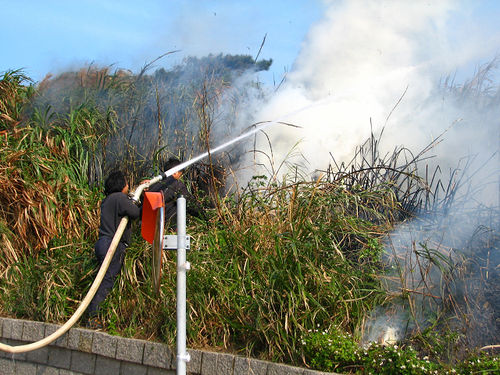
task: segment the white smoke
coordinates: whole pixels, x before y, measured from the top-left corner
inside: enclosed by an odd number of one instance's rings
[[[465,3],[453,1],[423,2],[408,1],[375,1],[353,0],[331,2],[322,20],[310,30],[292,69],[282,86],[270,96],[252,102],[241,117],[247,126],[249,113],[255,122],[281,119],[303,127],[299,130],[276,125],[268,131],[272,147],[274,162],[279,165],[298,142],[297,151],[307,160],[306,166],[309,171],[325,170],[331,161],[330,154],[338,161],[349,161],[356,147],[368,138],[372,130],[376,133],[385,127],[383,141],[388,152],[398,145],[404,145],[416,153],[451,126],[456,128],[451,141],[446,138],[436,151],[442,155],[440,167],[451,167],[469,152],[475,152],[471,139],[477,139],[482,146],[492,138],[490,128],[478,130],[474,123],[479,114],[469,112],[438,95],[438,84],[441,79],[457,71],[465,64],[485,58],[485,51],[471,46],[478,36],[470,35],[468,39],[457,40],[458,34],[450,29],[450,19],[466,12]],[[268,139],[261,137],[256,147],[269,155]],[[492,154],[499,146],[494,142],[489,150]],[[262,156],[259,162],[267,163],[267,156]],[[298,158],[289,162],[300,163],[304,159]],[[471,130],[475,137],[470,137]]]
[[[488,38],[491,44],[479,43],[482,35],[458,32],[457,19],[467,20],[467,26],[475,22],[466,18],[470,3],[455,1],[386,1],[352,0],[331,2],[322,20],[310,30],[292,69],[283,85],[269,96],[249,99],[242,108],[241,123],[281,120],[303,127],[299,129],[281,126],[270,127],[266,132],[270,138],[259,137],[256,148],[267,154],[252,154],[258,163],[269,164],[270,148],[276,165],[288,158],[291,163],[302,163],[302,157],[292,158],[288,155],[294,147],[307,161],[304,166],[311,174],[316,170],[325,170],[331,162],[330,154],[338,161],[348,162],[353,156],[354,150],[368,138],[372,130],[376,134],[384,129],[381,153],[390,152],[397,146],[404,146],[416,154],[442,134],[442,141],[431,150],[434,166],[441,166],[443,183],[454,169],[459,170],[456,176],[466,173],[463,179],[491,188],[481,195],[469,196],[472,204],[498,205],[498,157],[500,112],[498,108],[480,104],[485,87],[474,86],[478,95],[467,97],[443,89],[439,82],[472,63],[493,59],[495,50],[500,48],[499,37]],[[459,226],[466,221],[449,207],[445,219],[454,223],[446,230],[437,226],[428,232],[412,229],[407,236],[400,234],[409,227],[402,227],[391,236],[401,241],[393,250],[397,257],[404,257],[410,248],[409,260],[413,259],[411,250],[431,241],[440,254],[453,241],[453,237],[462,232],[459,247],[467,241],[476,225],[465,230]],[[379,323],[386,327],[388,317],[394,325],[390,327],[393,336],[400,338],[409,327],[408,313],[403,306],[394,305],[391,310],[381,308],[374,312],[373,325],[367,329],[368,340],[381,338],[386,332],[380,329]],[[428,266],[429,275],[434,273],[432,261]],[[420,278],[406,288],[421,284]],[[469,160],[475,162],[463,171]],[[412,317],[418,321],[422,315]],[[401,291],[402,285],[395,286]]]

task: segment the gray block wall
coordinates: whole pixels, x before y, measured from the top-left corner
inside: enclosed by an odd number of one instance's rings
[[[52,344],[31,352],[15,354],[0,351],[0,374],[5,375],[152,375],[175,374],[176,364],[176,355],[175,350],[163,344],[143,340],[122,338],[101,332],[78,328],[72,328]],[[326,373],[228,354],[188,349],[191,359],[187,366],[188,374],[199,375],[287,375],[321,375]],[[20,345],[37,341],[56,331],[59,325],[0,317],[0,342],[10,345]]]

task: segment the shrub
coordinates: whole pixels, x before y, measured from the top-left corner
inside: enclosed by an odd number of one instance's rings
[[[363,348],[358,345],[353,336],[340,330],[334,329],[329,332],[316,330],[305,334],[302,338],[304,357],[307,364],[315,369],[325,371],[337,371],[364,374],[377,374],[381,375],[404,374],[412,375],[421,374],[435,374],[439,366],[435,363],[430,361],[428,357],[420,359],[416,350],[411,347],[385,345],[370,343],[367,347]]]
[[[315,330],[307,332],[302,338],[302,342],[304,355],[308,364],[313,368],[326,371],[345,371],[352,368],[359,363],[361,359],[358,346],[350,334],[344,333],[338,330],[329,331],[331,332]]]
[[[490,356],[484,353],[479,354],[474,354],[465,360],[458,364],[457,369],[459,374],[469,375],[470,374],[500,374],[500,356]]]

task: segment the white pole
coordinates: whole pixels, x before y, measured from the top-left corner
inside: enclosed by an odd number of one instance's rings
[[[186,261],[186,199],[182,196],[177,199],[177,371],[177,375],[186,375],[186,363],[191,359],[186,349],[186,274],[190,267],[190,263]]]

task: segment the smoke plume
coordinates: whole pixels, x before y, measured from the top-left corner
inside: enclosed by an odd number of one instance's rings
[[[442,305],[444,291],[456,295],[479,295],[481,275],[469,267],[459,268],[470,254],[482,255],[476,245],[484,249],[484,241],[488,242],[488,266],[490,282],[496,277],[499,259],[498,242],[492,231],[498,230],[499,166],[499,92],[494,79],[497,62],[491,44],[478,43],[484,36],[472,33],[466,34],[457,31],[461,22],[472,22],[467,16],[471,10],[465,2],[448,1],[430,2],[352,0],[340,2],[331,2],[322,20],[310,30],[291,71],[278,89],[244,104],[248,110],[240,114],[241,123],[278,120],[299,125],[300,129],[283,126],[272,126],[252,146],[263,153],[248,153],[257,160],[247,160],[247,164],[258,163],[280,165],[284,160],[301,165],[304,170],[312,174],[327,168],[332,161],[349,162],[356,148],[373,133],[382,134],[382,154],[402,145],[417,154],[439,137],[440,141],[429,151],[427,163],[433,169],[439,167],[443,181],[449,180],[449,190],[440,189],[445,197],[439,206],[442,210],[430,219],[424,218],[398,228],[387,241],[388,263],[396,261],[399,274],[392,275],[396,281],[387,285],[388,292],[417,291],[421,297],[412,300],[423,309],[411,312],[406,304],[397,304],[375,310],[370,326],[366,330],[368,340],[376,340],[390,332],[391,340],[399,339],[416,326],[422,327],[429,311],[436,312]],[[461,82],[454,75],[475,62],[477,70]],[[486,215],[469,213],[479,207],[494,208]],[[485,228],[483,234],[488,240],[476,241],[477,228]],[[401,274],[414,276],[403,283],[397,280]],[[435,290],[434,286],[443,285],[444,277],[448,290]],[[439,258],[451,269],[438,268]],[[466,285],[476,285],[476,290],[463,291]],[[468,313],[473,313],[473,306],[467,306]],[[428,281],[427,290],[419,289]],[[499,48],[498,39],[490,39]],[[498,307],[489,316],[498,314]],[[487,58],[490,64],[480,64]]]
[[[389,152],[397,145],[403,145],[416,153],[444,132],[443,141],[433,153],[438,156],[441,168],[453,168],[459,159],[479,152],[485,155],[494,153],[498,147],[498,134],[495,127],[498,123],[486,122],[483,108],[467,108],[449,93],[443,95],[443,80],[463,68],[464,64],[485,59],[485,51],[470,48],[474,35],[465,40],[456,40],[457,35],[450,25],[452,20],[465,16],[464,3],[444,1],[430,3],[399,1],[360,1],[331,2],[321,22],[311,28],[293,67],[282,86],[262,99],[253,101],[241,115],[242,124],[248,125],[248,118],[252,117],[255,122],[281,119],[303,127],[299,129],[277,126],[268,131],[274,162],[279,165],[296,145],[296,151],[301,157],[291,161],[304,164],[307,171],[324,170],[331,161],[330,154],[337,160],[346,161],[352,157],[353,150],[369,136],[371,131],[379,133],[384,129],[383,144]],[[268,140],[262,136],[256,148],[269,154]],[[260,162],[267,163],[267,157],[263,156]]]

